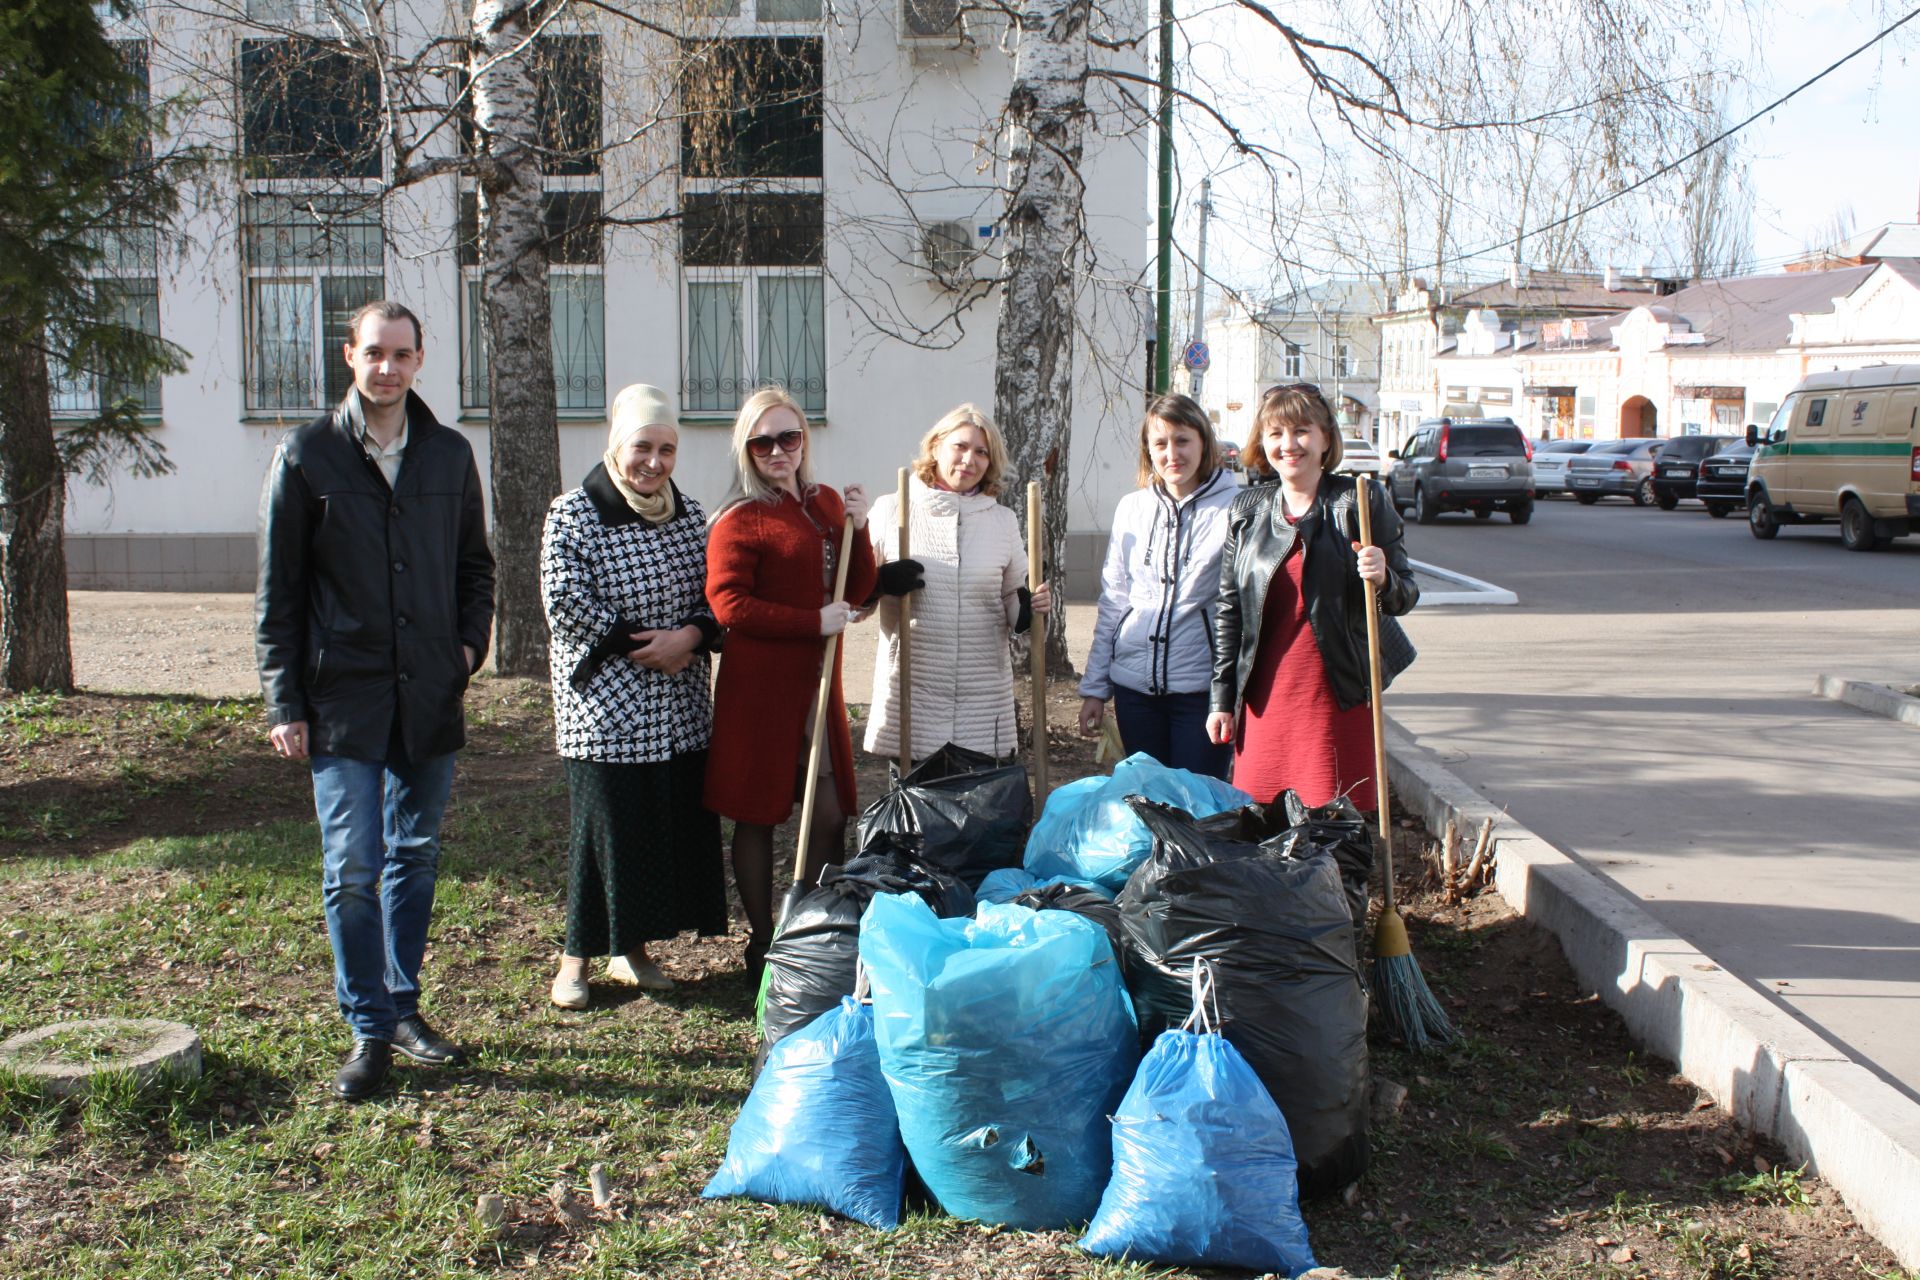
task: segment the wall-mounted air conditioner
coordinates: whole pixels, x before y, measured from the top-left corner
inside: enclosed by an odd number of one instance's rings
[[[917,46],[958,47],[970,43],[966,19],[962,11],[961,0],[899,0],[899,39],[902,44]]]
[[[942,287],[952,290],[964,289],[976,282],[975,264],[981,252],[974,244],[972,229],[967,223],[956,221],[938,221],[922,225],[919,230],[921,260],[930,276]]]

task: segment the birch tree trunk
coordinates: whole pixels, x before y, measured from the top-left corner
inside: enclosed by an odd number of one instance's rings
[[[560,489],[556,396],[551,367],[551,318],[535,72],[524,45],[531,35],[529,7],[514,0],[480,0],[473,9],[471,67],[477,141],[480,242],[485,315],[489,336],[489,392],[491,444],[492,546],[497,563],[494,662],[500,674],[540,677],[547,674],[548,633],[540,593],[539,552],[546,510]]]
[[[1084,182],[1080,170],[1084,146],[1091,0],[1026,0],[1015,17],[1019,38],[1006,117],[1012,142],[1004,220],[1004,285],[996,342],[995,414],[1008,446],[1013,475],[1008,498],[1026,528],[1026,484],[1035,478],[1044,480],[1047,577],[1057,583],[1062,580],[1067,522],[1067,482],[1074,373],[1075,319],[1083,229]],[[1048,666],[1051,671],[1070,672],[1063,627],[1048,627]]]
[[[13,332],[0,338],[0,687],[12,692],[33,689],[69,691],[73,686],[63,535],[65,477],[56,449],[51,420],[47,367],[37,334]]]

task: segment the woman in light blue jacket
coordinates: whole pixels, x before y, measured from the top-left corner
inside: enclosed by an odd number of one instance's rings
[[[1097,734],[1106,701],[1112,700],[1120,736],[1128,753],[1144,752],[1166,765],[1225,779],[1230,768],[1233,749],[1212,744],[1205,730],[1213,656],[1212,623],[1229,509],[1239,487],[1234,475],[1219,465],[1217,440],[1204,410],[1188,396],[1160,395],[1149,406],[1140,430],[1139,489],[1118,504],[1105,561],[1095,634],[1082,683],[1081,732]]]

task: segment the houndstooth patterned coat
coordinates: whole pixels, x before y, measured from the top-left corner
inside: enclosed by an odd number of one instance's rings
[[[706,600],[706,521],[701,506],[675,489],[676,514],[663,524],[651,525],[634,512],[614,487],[600,464],[579,488],[558,497],[550,507],[544,531],[541,568],[543,601],[551,632],[550,658],[557,752],[564,758],[620,763],[652,763],[708,747],[712,721],[708,655],[721,633]],[[672,675],[639,666],[623,656],[633,646],[627,636],[638,629],[668,629],[696,625],[704,634],[700,652],[686,668]]]

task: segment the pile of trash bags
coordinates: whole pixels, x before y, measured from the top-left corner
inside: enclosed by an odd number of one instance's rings
[[[1368,1158],[1366,1013],[1360,946],[1372,849],[1364,819],[1344,801],[1311,811],[1290,794],[1264,808],[1229,786],[1134,755],[1106,776],[1059,787],[1030,833],[1011,834],[1005,810],[1027,795],[1024,773],[982,758],[923,764],[862,816],[862,853],[789,902],[763,988],[763,1065],[707,1195],[818,1205],[882,1229],[897,1224],[910,1194],[949,1215],[1022,1229],[1081,1229],[1087,1252],[1171,1265],[1230,1266],[1295,1275],[1314,1266],[1298,1199],[1337,1190],[1361,1176]]]

